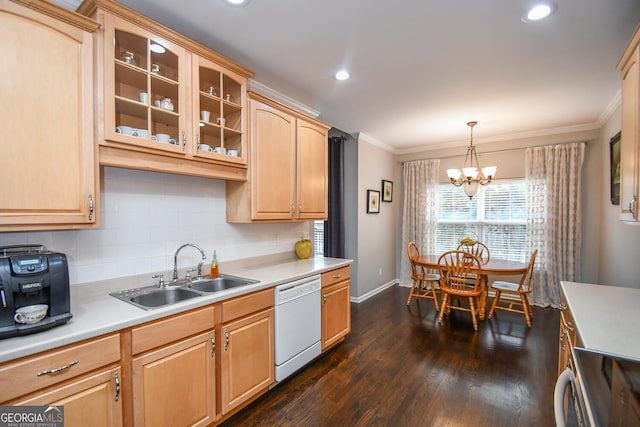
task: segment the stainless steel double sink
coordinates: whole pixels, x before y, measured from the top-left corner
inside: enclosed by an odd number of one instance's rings
[[[203,277],[199,279],[184,280],[162,286],[155,285],[143,287],[111,293],[110,295],[125,302],[129,303],[145,310],[149,310],[177,303],[189,299],[208,294],[259,282],[256,280],[228,275],[220,275],[215,277]]]

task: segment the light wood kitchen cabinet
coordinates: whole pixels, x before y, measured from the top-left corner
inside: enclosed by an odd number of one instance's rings
[[[96,115],[102,118],[97,127],[100,164],[105,165],[235,180],[245,180],[247,165],[245,103],[247,77],[253,75],[250,71],[173,31],[111,0],[87,0],[78,9],[82,13],[93,17],[104,26],[97,39],[97,94]],[[210,112],[209,120],[202,120],[201,113],[204,109]],[[233,155],[225,154],[225,150],[233,150]]]
[[[274,381],[274,330],[273,289],[267,289],[221,303],[222,317],[222,324],[220,330],[219,346],[220,358],[220,381],[221,413],[225,415],[249,402],[268,390],[268,388]]]
[[[638,202],[640,183],[640,71],[639,67],[640,53],[640,29],[637,30],[618,64],[618,68],[622,74],[622,103],[620,159],[620,220],[638,222]]]
[[[192,116],[198,127],[194,129],[196,142],[194,154],[212,159],[222,159],[226,161],[246,165],[248,154],[246,150],[245,136],[246,116],[245,100],[246,88],[246,77],[223,68],[214,62],[192,54],[193,71],[192,81],[197,90],[193,97],[192,108]],[[209,112],[209,120],[202,115],[202,111]],[[214,150],[220,150],[220,153],[207,150],[206,146]]]
[[[9,362],[0,366],[0,402],[4,405],[65,405],[65,426],[86,426],[87,419],[96,420],[94,425],[115,426],[122,425],[122,378],[120,366],[120,341],[118,333]]]
[[[566,301],[563,300],[561,307],[559,334],[559,346],[558,369],[558,376],[567,368],[570,358],[571,348],[575,339],[575,328],[571,314],[566,304]]]
[[[330,271],[322,274],[322,308],[321,312],[322,320],[322,350],[324,351],[344,339],[351,329],[350,312],[350,266]]]
[[[0,176],[3,186],[0,202],[0,231],[86,228],[96,226],[99,199],[93,128],[93,33],[99,26],[95,21],[45,1],[16,1],[0,0],[0,48],[3,58],[0,62],[0,115],[4,118],[1,133],[0,156],[3,160]]]
[[[581,346],[580,338],[576,330],[572,314],[563,295],[561,307],[560,319],[559,340],[558,376],[567,368],[571,355],[571,348],[577,346]]]
[[[250,92],[249,108],[250,112],[250,176],[247,182],[227,182],[227,222],[322,220],[327,218],[328,194],[328,126],[316,120],[304,116],[286,107],[276,103],[256,93]]]
[[[122,412],[122,407],[120,399],[121,388],[120,384],[121,372],[119,367],[99,372],[86,378],[82,379],[24,400],[14,401],[11,405],[22,406],[29,405],[64,406],[64,426],[69,427],[86,427],[89,419],[91,426],[100,427],[115,427],[123,425]]]
[[[135,426],[189,426],[208,425],[215,421],[216,414],[215,397],[215,362],[216,358],[215,323],[215,307],[211,306],[205,308],[182,314],[134,328],[131,332],[132,372],[131,379],[133,422]]]

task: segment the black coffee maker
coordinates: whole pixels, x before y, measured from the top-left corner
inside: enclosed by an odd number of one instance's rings
[[[0,339],[39,332],[66,323],[72,316],[70,309],[70,297],[68,263],[65,254],[48,251],[41,245],[15,245],[11,246],[0,246]],[[48,304],[47,314],[43,319],[30,323],[20,323],[15,319],[16,309],[39,304]]]

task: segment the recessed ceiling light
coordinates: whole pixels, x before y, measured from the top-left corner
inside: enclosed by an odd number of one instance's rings
[[[149,47],[149,48],[152,52],[161,54],[166,52],[164,51],[166,51],[164,47],[159,44],[152,42]]]
[[[530,8],[528,12],[522,17],[522,22],[533,22],[538,21],[547,17],[554,13],[556,9],[556,4],[552,2],[546,3],[539,3]]]
[[[335,77],[336,79],[341,81],[346,80],[350,78],[350,74],[345,70],[341,70],[335,74]]]
[[[246,6],[249,2],[249,0],[224,0],[228,5],[235,6]]]

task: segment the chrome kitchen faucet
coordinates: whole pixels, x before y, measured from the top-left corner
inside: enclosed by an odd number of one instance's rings
[[[178,279],[177,258],[180,251],[184,248],[188,246],[190,246],[200,251],[203,260],[207,258],[202,248],[195,244],[191,243],[187,243],[179,247],[176,251],[174,255],[173,281],[176,281]],[[202,263],[198,264],[201,265]]]

